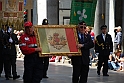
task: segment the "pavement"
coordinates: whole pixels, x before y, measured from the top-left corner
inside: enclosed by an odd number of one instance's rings
[[[71,64],[68,64],[67,62],[63,64],[64,63],[58,62],[59,63],[51,62],[50,63],[48,73],[48,77],[50,78],[41,80],[41,83],[73,83],[71,82],[72,76],[72,68]],[[108,77],[102,76],[102,73],[99,77],[96,73],[96,67],[90,67],[89,75],[88,79],[88,83],[124,83],[124,72],[116,72],[118,71],[109,70],[109,74],[110,76]],[[23,59],[17,59],[17,73],[22,76],[19,79],[15,80],[9,79],[11,80],[5,80],[4,73],[3,71],[2,76],[1,78],[0,76],[0,83],[23,83],[22,77],[23,75],[23,69],[24,71],[23,64]]]

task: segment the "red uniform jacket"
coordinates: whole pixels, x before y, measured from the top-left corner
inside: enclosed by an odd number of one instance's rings
[[[36,39],[35,35],[29,35],[25,34],[21,36],[19,40],[20,40],[20,42],[19,46],[21,50],[24,55],[29,55],[33,53],[35,53],[35,49],[37,46]]]

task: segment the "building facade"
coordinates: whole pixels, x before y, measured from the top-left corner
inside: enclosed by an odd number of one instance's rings
[[[7,24],[8,26],[13,25],[14,29],[18,29],[23,27],[23,22],[24,24],[23,19],[23,13],[24,9],[23,0],[0,0],[0,26],[5,25]]]
[[[65,24],[69,24],[70,19],[70,15],[71,5],[72,0],[26,0],[26,3],[24,7],[22,6],[22,10],[24,8],[27,10],[28,16],[28,20],[34,22],[32,21],[36,22],[33,24],[41,24],[41,21],[44,19],[42,18],[47,18],[49,20],[49,24],[57,24],[61,25]],[[96,32],[97,35],[100,31],[98,28],[103,24],[105,24],[109,27],[115,27],[119,26],[123,27],[124,26],[123,23],[124,13],[123,15],[124,9],[123,5],[124,1],[122,0],[98,0],[96,8],[96,13],[94,25],[94,28]],[[2,9],[4,9],[5,5],[9,4],[5,1],[10,1],[11,4],[13,2],[11,1],[16,1],[16,3],[22,2],[25,0],[0,0],[0,2],[3,2],[2,7]],[[0,13],[1,14],[2,14],[1,16],[0,14],[0,18],[3,19],[3,14],[4,13]],[[16,4],[16,5],[19,10],[19,4]],[[8,15],[6,19],[8,18],[13,19],[9,16]],[[110,4],[114,4],[111,6],[110,8]],[[111,23],[111,19],[112,21],[114,23]],[[41,5],[43,4],[43,6],[39,6]],[[40,8],[38,7],[42,7],[42,9]],[[22,15],[20,14],[20,16],[24,16]],[[110,16],[114,15],[113,16],[113,17]],[[21,12],[24,10],[20,11]],[[112,7],[113,5],[113,9]],[[16,29],[18,29],[17,27]],[[39,3],[41,4],[38,4]],[[111,10],[113,11],[110,11]]]

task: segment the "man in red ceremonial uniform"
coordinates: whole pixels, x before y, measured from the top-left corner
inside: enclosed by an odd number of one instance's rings
[[[41,78],[42,80],[43,66],[43,61],[41,57],[39,57],[39,53],[37,53],[42,51],[43,50],[39,47],[37,47],[36,37],[35,36],[33,27],[31,22],[25,22],[24,24],[25,30],[25,34],[20,37],[20,45],[19,45],[22,52],[25,56],[24,59],[24,73],[23,77],[24,83],[40,83]]]

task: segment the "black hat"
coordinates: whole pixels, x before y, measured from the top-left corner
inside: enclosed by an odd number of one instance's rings
[[[101,27],[101,31],[103,29],[105,29],[108,27],[106,25],[102,25]]]
[[[13,27],[13,25],[10,26]]]
[[[79,23],[79,25],[83,25],[84,22],[86,25],[85,21],[83,21]]]
[[[48,25],[49,24],[47,19],[43,19],[42,24],[43,25]]]

